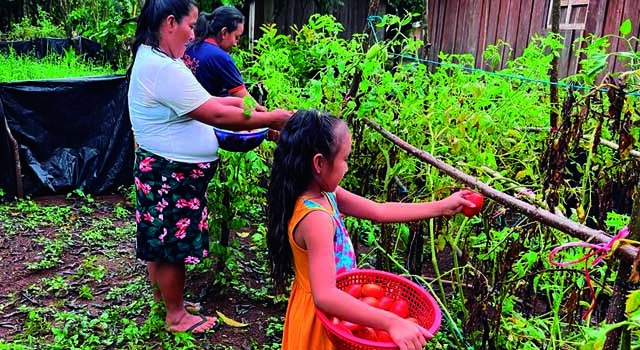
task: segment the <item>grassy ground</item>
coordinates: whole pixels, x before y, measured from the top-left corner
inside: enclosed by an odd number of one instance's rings
[[[30,56],[18,55],[13,52],[6,54],[0,54],[0,82],[6,82],[26,80],[50,79],[65,78],[74,78],[78,77],[117,74],[121,74],[125,71],[115,71],[107,67],[93,64],[89,62],[85,62],[71,50],[63,56],[51,55],[41,59],[37,59]]]

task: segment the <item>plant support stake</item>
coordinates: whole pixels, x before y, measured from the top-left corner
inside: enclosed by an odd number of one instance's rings
[[[536,221],[557,229],[581,240],[593,243],[607,243],[613,238],[602,231],[589,228],[566,218],[555,215],[548,211],[537,207],[504,193],[496,190],[488,185],[448,164],[435,158],[430,154],[411,145],[374,122],[366,118],[361,118],[366,124],[377,131],[401,149],[421,160],[437,168],[442,172],[463,183],[477,190],[477,191],[503,205],[521,213]],[[630,246],[621,246],[613,254],[627,262],[633,262],[636,255],[637,249]]]

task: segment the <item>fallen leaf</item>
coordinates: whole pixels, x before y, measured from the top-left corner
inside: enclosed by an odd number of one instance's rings
[[[245,327],[249,325],[234,320],[225,316],[225,315],[218,311],[216,311],[217,314],[221,321],[225,324],[232,327]]]
[[[241,238],[247,238],[249,236],[250,232],[237,232],[236,234]]]

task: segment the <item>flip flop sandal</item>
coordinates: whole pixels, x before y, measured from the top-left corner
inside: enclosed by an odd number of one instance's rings
[[[192,314],[199,314],[202,310],[201,304],[192,302],[186,301],[184,301],[184,304],[186,311]]]
[[[193,330],[206,323],[209,321],[205,315],[200,315],[200,321],[188,328],[185,332],[188,332],[192,334],[200,334],[205,333],[208,331],[213,331],[218,330],[219,327],[220,329],[220,320],[216,318],[216,320],[211,327],[208,328],[201,332],[194,333]]]
[[[216,319],[214,323],[211,327],[204,330],[200,332],[192,332],[200,326],[208,322],[208,318],[204,315],[200,315],[198,316],[202,319],[201,320],[197,322],[184,331],[174,331],[167,328],[167,331],[172,332],[181,332],[190,333],[195,336],[202,335],[211,330],[215,330],[219,329],[221,325],[220,321],[216,317]]]
[[[191,333],[193,334],[197,334],[206,332],[209,329],[205,329],[204,331],[194,333],[193,331],[200,326],[204,324],[209,321],[208,320],[207,317],[203,315],[200,315],[201,320],[198,322],[189,327],[185,332]],[[214,326],[215,328],[215,323]]]

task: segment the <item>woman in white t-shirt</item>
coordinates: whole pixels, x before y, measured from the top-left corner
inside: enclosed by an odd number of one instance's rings
[[[278,110],[270,112],[253,111],[249,118],[245,117],[242,99],[213,97],[202,87],[181,59],[188,43],[195,37],[193,31],[199,12],[192,0],[146,0],[139,17],[133,49],[134,60],[129,72],[130,83],[128,95],[129,110],[133,131],[138,145],[134,173],[137,198],[136,206],[137,242],[136,257],[146,262],[156,301],[161,299],[166,307],[166,326],[168,330],[200,333],[219,326],[217,318],[189,314],[185,308],[183,293],[185,282],[185,264],[196,264],[206,257],[209,243],[207,220],[206,190],[217,165],[217,140],[211,125],[231,130],[247,130],[264,127],[280,130],[292,114],[288,111]]]

